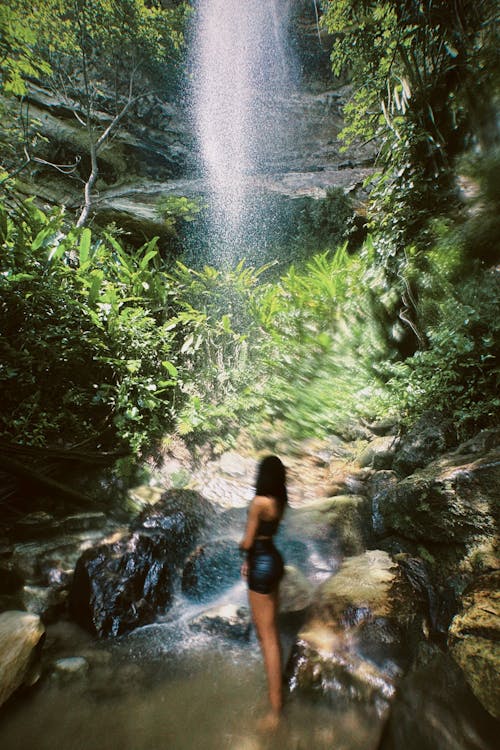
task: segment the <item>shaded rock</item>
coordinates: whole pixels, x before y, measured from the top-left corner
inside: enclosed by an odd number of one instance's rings
[[[367,498],[354,495],[345,495],[311,502],[306,506],[297,510],[294,514],[290,514],[287,520],[288,534],[300,537],[304,534],[314,539],[327,540],[336,543],[340,551],[346,554],[353,554],[364,549],[368,531],[370,527],[370,504]]]
[[[67,600],[67,591],[58,591],[50,587],[30,586],[26,585],[22,591],[22,601],[26,611],[40,616],[45,623],[55,620],[64,610]]]
[[[456,437],[452,421],[441,414],[433,412],[426,412],[415,424],[407,434],[401,437],[392,467],[400,476],[407,476],[436,458],[447,450],[453,443]]]
[[[465,678],[474,694],[489,713],[496,718],[500,718],[500,683],[498,679],[500,672],[500,571],[488,575],[482,576],[474,582],[473,589],[463,597],[461,610],[454,618],[448,631],[448,642],[451,655],[462,670]]]
[[[239,579],[241,562],[237,542],[230,540],[216,540],[199,545],[189,556],[185,564],[182,576],[182,589],[187,595],[201,600],[212,596],[233,584]]]
[[[176,550],[178,556],[182,556],[192,545],[202,528],[215,518],[215,512],[212,504],[197,492],[183,489],[177,490],[173,489],[164,493],[154,506],[145,508],[137,517],[131,525],[131,530],[156,530],[164,532],[168,538],[172,553]]]
[[[459,445],[454,452],[456,455],[465,455],[484,454],[499,446],[500,444],[500,428],[490,428],[481,431],[467,441]]]
[[[384,534],[386,530],[383,515],[380,509],[385,500],[389,490],[397,484],[398,478],[394,471],[387,471],[381,470],[372,475],[368,484],[369,497],[371,498],[372,509],[371,513],[372,517],[372,527],[375,534]]]
[[[89,670],[89,665],[86,659],[82,657],[68,657],[56,661],[53,666],[53,676],[65,682],[85,677]]]
[[[379,508],[386,528],[413,540],[461,544],[481,536],[496,535],[500,505],[500,450],[496,449],[485,455],[467,457],[451,454],[433,462],[424,469],[404,479],[388,490],[379,502]]]
[[[106,515],[102,512],[88,512],[71,515],[66,517],[61,521],[61,528],[66,532],[70,533],[93,529],[103,529],[107,524],[107,520]]]
[[[366,424],[366,426],[374,435],[379,436],[386,436],[390,435],[394,436],[397,434],[398,422],[393,418],[388,417],[388,418],[378,420],[372,423]]]
[[[290,565],[285,565],[285,571],[280,586],[279,596],[280,608],[280,613],[291,613],[303,611],[311,604],[313,597],[313,588],[311,584],[303,574],[296,568]]]
[[[376,469],[390,469],[394,454],[396,450],[397,440],[393,435],[388,436],[374,437],[357,458],[358,464],[363,468],[368,467],[372,467]]]
[[[8,594],[12,594],[19,590],[23,585],[24,579],[17,567],[11,561],[0,561],[0,595]]]
[[[407,580],[410,584],[413,590],[426,600],[427,604],[427,611],[429,623],[434,632],[444,632],[444,629],[440,627],[439,617],[440,611],[440,606],[438,593],[431,577],[428,566],[421,558],[413,556],[408,553],[401,552],[395,555],[395,559]]]
[[[40,653],[44,638],[45,630],[40,618],[36,615],[18,611],[11,611],[0,614],[0,706],[22,685],[33,685],[38,679],[40,675],[39,662]]]
[[[50,514],[44,511],[36,511],[22,516],[16,523],[12,530],[12,536],[15,540],[32,539],[55,534],[59,529],[59,525],[56,519]]]
[[[27,582],[38,585],[48,585],[52,583],[50,571],[54,571],[54,575],[62,578],[73,570],[80,553],[84,549],[102,538],[102,530],[89,530],[70,535],[64,534],[38,539],[15,544],[12,551],[12,561]]]
[[[227,604],[222,606],[211,609],[192,619],[189,624],[192,629],[196,631],[203,631],[212,634],[232,638],[238,640],[249,640],[251,629],[251,619],[248,607],[239,607],[234,604]]]
[[[482,750],[492,750],[497,746],[498,734],[498,723],[489,715],[475,698],[456,665],[449,655],[433,645],[422,643],[413,665],[400,682],[389,718],[378,750],[471,750],[475,748]]]

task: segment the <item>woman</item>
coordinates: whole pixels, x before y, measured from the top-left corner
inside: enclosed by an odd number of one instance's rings
[[[283,574],[283,559],[274,545],[273,540],[287,503],[286,478],[285,467],[277,456],[268,456],[260,462],[256,482],[256,494],[249,508],[245,535],[239,546],[242,553],[247,553],[247,558],[242,566],[242,575],[248,580],[249,600],[253,619],[263,654],[268,683],[270,710],[263,721],[263,728],[274,729],[278,725],[282,708],[282,682],[281,649],[277,621],[279,584]]]

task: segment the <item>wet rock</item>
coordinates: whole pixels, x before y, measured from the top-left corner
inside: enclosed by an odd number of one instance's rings
[[[239,640],[249,640],[251,629],[251,622],[250,613],[247,607],[243,607],[232,604],[227,604],[222,606],[211,609],[192,619],[189,624],[193,630],[206,632],[212,634]]]
[[[291,613],[300,612],[308,608],[312,601],[313,595],[313,587],[306,577],[296,568],[290,565],[285,565],[285,573],[280,585],[279,597],[281,613]]]
[[[450,454],[432,463],[425,468],[402,480],[388,490],[379,502],[379,508],[386,528],[415,541],[463,544],[477,537],[495,535],[500,508],[500,449],[495,449],[481,457]]]
[[[89,665],[86,659],[82,657],[68,657],[56,661],[53,666],[53,676],[65,682],[77,679],[81,679],[86,676],[89,670]]]
[[[33,685],[40,677],[39,659],[44,637],[45,629],[39,617],[36,615],[18,611],[11,611],[0,614],[0,706],[22,685]]]
[[[132,524],[132,533],[123,532],[88,550],[79,558],[75,571],[69,602],[71,614],[79,624],[102,637],[119,635],[153,621],[157,613],[164,610],[171,602],[177,568],[183,561],[186,554],[195,543],[200,531],[214,515],[213,507],[195,491],[173,490],[164,494],[159,502],[143,511]]]
[[[415,424],[408,433],[401,438],[398,447],[393,464],[393,468],[400,476],[408,476],[431,461],[451,447],[456,437],[453,427],[452,421],[441,414],[433,412],[426,412]]]
[[[418,615],[418,605],[398,567],[388,554],[378,549],[344,560],[338,572],[316,589],[310,609],[310,617],[300,632],[288,666],[288,681],[290,688],[337,706],[345,702],[360,701],[373,707],[380,723],[376,729],[380,731],[386,718],[405,664],[409,658],[408,635]]]
[[[185,564],[182,576],[182,590],[189,596],[201,600],[211,597],[214,593],[219,592],[233,584],[239,579],[241,561],[236,541],[228,540],[216,540],[199,545],[189,556]]]
[[[368,491],[372,506],[372,523],[373,531],[378,535],[384,534],[386,530],[383,516],[380,509],[385,500],[389,490],[397,484],[398,478],[395,472],[382,470],[374,473],[370,479],[368,485]]]
[[[341,637],[317,624],[313,624],[310,628],[302,632],[292,651],[286,673],[289,690],[319,700],[336,707],[342,704],[356,702],[372,705],[376,709],[381,725],[389,713],[390,703],[394,698],[399,670],[394,664],[391,669],[382,670],[371,662],[358,656],[355,652],[349,649]]]
[[[167,607],[171,602],[173,587],[173,572],[172,551],[165,535],[159,531],[133,534],[88,550],[79,558],[75,571],[69,602],[71,614],[78,623],[101,637],[114,636],[128,632],[139,626],[152,622],[157,612]]]
[[[496,718],[500,719],[500,684],[498,678],[500,671],[500,571],[479,577],[473,584],[473,588],[463,597],[461,610],[454,618],[449,629],[448,640],[451,655],[462,670],[465,678],[474,694],[489,713]]]
[[[354,627],[365,621],[378,617],[387,618],[401,628],[407,627],[415,615],[415,597],[396,564],[386,552],[379,550],[369,550],[364,553],[344,560],[339,570],[317,589],[313,605],[315,615],[324,622],[334,624],[342,623],[347,627]]]
[[[131,530],[157,530],[163,532],[168,539],[172,554],[175,549],[179,557],[185,554],[193,544],[201,529],[215,519],[215,512],[212,504],[197,492],[190,490],[176,490],[172,489],[162,494],[161,498],[154,506],[145,508],[137,517],[131,525]]]

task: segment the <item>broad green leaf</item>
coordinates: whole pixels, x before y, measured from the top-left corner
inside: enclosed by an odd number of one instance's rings
[[[83,230],[79,245],[79,259],[80,265],[84,264],[88,261],[90,252],[91,244],[91,240],[92,234],[90,229],[87,227]]]

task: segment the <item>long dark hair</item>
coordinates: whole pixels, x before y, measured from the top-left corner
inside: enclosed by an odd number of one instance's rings
[[[257,495],[274,497],[279,503],[281,514],[288,502],[288,498],[286,486],[286,468],[277,456],[271,455],[262,459],[259,465],[257,473],[255,491]]]

